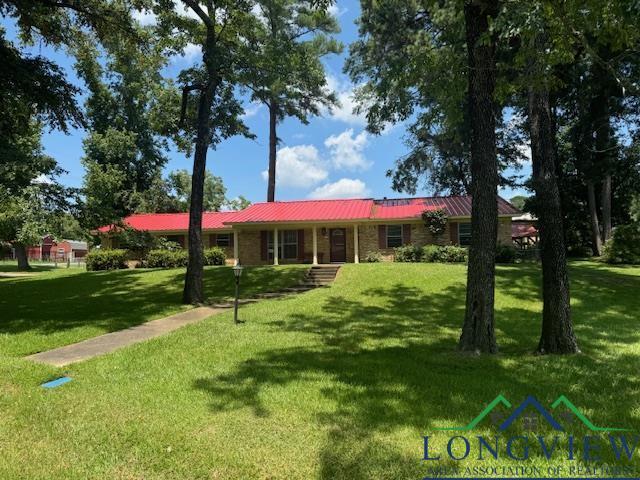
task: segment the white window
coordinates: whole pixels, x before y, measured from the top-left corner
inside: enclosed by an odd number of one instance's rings
[[[461,246],[469,246],[471,243],[471,223],[458,223],[458,241]]]
[[[216,237],[216,246],[221,247],[229,247],[231,244],[231,234],[227,233],[225,234],[217,234]]]
[[[298,230],[282,230],[278,232],[278,259],[288,259],[292,260],[298,258]],[[269,231],[268,238],[268,251],[269,259],[273,259],[273,233]]]
[[[386,230],[387,243],[387,247],[390,248],[402,246],[403,242],[402,233],[402,225],[387,225]]]

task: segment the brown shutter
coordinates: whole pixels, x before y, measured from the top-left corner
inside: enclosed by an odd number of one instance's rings
[[[213,247],[216,246],[217,242],[217,234],[210,234],[209,237],[209,247]]]
[[[234,246],[234,233],[232,232],[233,233],[229,233],[229,247],[233,248]]]
[[[299,229],[298,232],[298,261],[302,263],[304,260],[305,250],[304,252],[305,246],[304,241],[305,237],[304,233],[304,229]]]
[[[411,225],[409,224],[404,224],[402,228],[403,242],[404,245],[411,243]]]
[[[448,227],[449,225],[449,229],[450,239],[451,243],[455,245],[459,243],[458,234],[458,223],[454,222],[449,222]]]
[[[386,236],[386,225],[379,225],[378,228],[378,237],[379,249],[383,249],[387,247]]]
[[[261,259],[265,261],[268,260],[268,236],[269,232],[267,231],[262,231],[260,232],[261,236]]]
[[[178,242],[181,248],[184,248],[185,246],[185,237],[184,235],[180,235],[178,238]]]

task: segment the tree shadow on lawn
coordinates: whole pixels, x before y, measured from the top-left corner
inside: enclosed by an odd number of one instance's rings
[[[362,300],[347,299],[337,294],[326,298],[318,314],[294,314],[268,325],[273,329],[314,334],[317,341],[315,346],[267,350],[239,364],[233,373],[195,380],[194,387],[210,393],[213,411],[227,411],[249,407],[256,417],[266,417],[279,405],[265,404],[261,390],[308,382],[310,389],[319,378],[326,379],[317,387],[330,406],[308,418],[327,433],[319,456],[321,478],[419,478],[430,465],[422,461],[422,435],[432,435],[436,427],[465,425],[499,394],[504,394],[515,406],[531,394],[547,405],[564,393],[598,425],[640,427],[640,420],[628,402],[640,392],[640,380],[637,374],[638,354],[620,353],[601,336],[602,316],[594,315],[594,310],[620,293],[614,281],[590,286],[579,270],[574,277],[575,316],[581,319],[580,343],[594,349],[594,353],[564,357],[531,355],[539,334],[540,313],[521,308],[511,308],[503,301],[496,314],[502,340],[509,340],[500,355],[476,357],[458,354],[455,349],[464,310],[464,285],[455,285],[427,296],[418,289],[397,285],[362,292]],[[516,275],[510,271],[500,272],[499,288],[506,295],[537,295],[538,269]],[[638,341],[637,323],[625,312],[610,313],[616,319],[606,326],[608,340],[628,346]],[[372,295],[383,300],[382,306],[369,304],[365,299]],[[485,419],[484,427],[489,435],[496,434]],[[509,434],[523,433],[518,425]]]
[[[45,335],[85,326],[95,326],[107,332],[120,330],[168,314],[175,313],[187,307],[181,304],[184,270],[175,270],[125,270],[105,272],[86,272],[62,276],[21,278],[0,284],[0,333],[13,334],[32,331]],[[244,294],[249,295],[256,291],[290,285],[297,282],[303,273],[297,270],[284,270],[264,268],[246,268],[243,276]],[[208,296],[214,300],[230,297],[234,290],[233,274],[229,267],[210,267],[205,270],[205,289]]]

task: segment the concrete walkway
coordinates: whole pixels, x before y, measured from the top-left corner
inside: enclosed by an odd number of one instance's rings
[[[186,325],[198,322],[212,315],[220,313],[233,307],[233,302],[225,302],[195,308],[167,317],[155,320],[119,331],[106,334],[77,343],[24,357],[33,361],[59,367],[86,360],[94,357],[112,352],[123,347],[157,337],[173,331]],[[307,275],[305,282],[295,287],[285,288],[280,291],[258,294],[251,298],[240,299],[238,303],[242,305],[253,303],[265,299],[278,298],[301,293],[325,286],[333,281],[339,267],[331,266],[331,274],[324,274],[330,267],[316,267],[311,268]],[[317,275],[321,271],[321,278]]]
[[[112,352],[123,347],[163,335],[189,324],[195,323],[208,317],[225,311],[228,307],[226,305],[217,308],[205,306],[192,309],[167,317],[155,320],[119,331],[106,334],[77,343],[69,345],[52,350],[31,355],[26,358],[37,362],[60,367]]]

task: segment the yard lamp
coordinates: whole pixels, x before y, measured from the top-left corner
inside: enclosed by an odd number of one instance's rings
[[[232,268],[235,280],[235,290],[234,313],[234,324],[242,323],[238,319],[238,311],[239,289],[240,278],[242,274],[243,268],[239,263]]]

